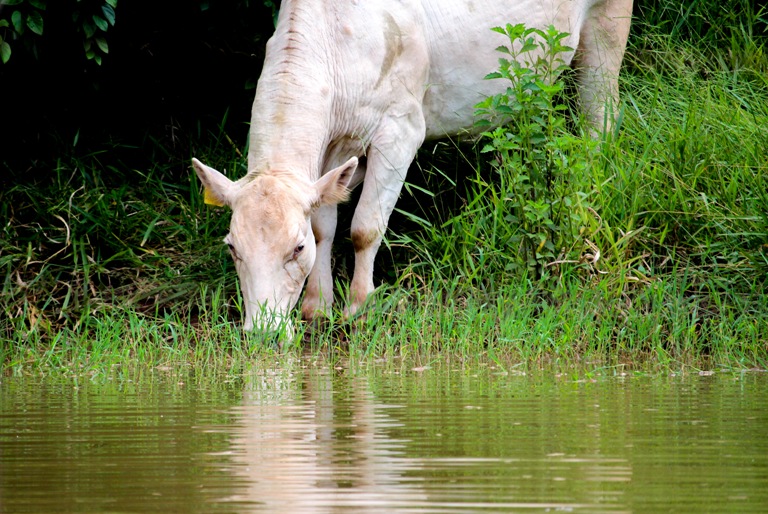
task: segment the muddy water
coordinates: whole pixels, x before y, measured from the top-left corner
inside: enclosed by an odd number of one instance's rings
[[[136,379],[52,380],[4,377],[0,382],[0,513],[33,512],[180,512],[318,512],[768,512],[768,374],[758,373],[670,377],[624,376],[585,381],[545,373],[532,377],[483,371],[364,371],[305,369],[299,366],[257,372],[236,379],[198,380],[165,374]]]

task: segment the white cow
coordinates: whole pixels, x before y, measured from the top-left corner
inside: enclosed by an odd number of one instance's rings
[[[309,277],[301,312],[306,320],[323,315],[333,302],[331,248],[336,226],[337,204],[348,196],[348,190],[363,182],[363,189],[352,220],[351,235],[355,253],[355,266],[346,314],[354,314],[373,290],[373,260],[405,179],[407,169],[425,138],[437,138],[472,129],[475,103],[507,86],[502,81],[482,79],[498,67],[498,46],[510,42],[490,29],[495,26],[522,23],[529,27],[545,28],[551,24],[570,35],[563,43],[577,50],[574,55],[561,56],[577,68],[581,106],[596,127],[602,127],[606,104],[618,105],[617,79],[629,31],[633,0],[283,0],[275,33],[267,44],[266,57],[252,109],[247,175],[235,182],[193,158],[193,166],[206,190],[207,201],[232,208],[230,232],[226,237],[240,280],[245,309],[244,329],[272,329],[287,319]]]

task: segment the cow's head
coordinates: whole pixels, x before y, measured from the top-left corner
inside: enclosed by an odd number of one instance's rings
[[[230,230],[224,241],[229,247],[239,277],[245,311],[244,330],[255,329],[273,331],[290,325],[288,315],[297,302],[304,283],[315,262],[316,244],[310,219],[313,212],[319,205],[339,203],[348,196],[347,186],[357,166],[357,158],[353,157],[344,164],[330,171],[314,183],[301,175],[289,172],[273,172],[247,175],[238,181],[232,181],[219,172],[193,158],[193,166],[205,189],[206,203],[229,206],[232,210]]]

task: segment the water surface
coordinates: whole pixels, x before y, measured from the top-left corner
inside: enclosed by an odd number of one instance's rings
[[[767,512],[768,506],[768,377],[764,373],[693,375],[674,377],[623,376],[584,381],[550,372],[531,377],[485,371],[415,371],[323,369],[298,365],[283,369],[257,371],[236,379],[201,380],[160,373],[132,381],[6,378],[0,382],[0,512],[292,512],[701,512]]]

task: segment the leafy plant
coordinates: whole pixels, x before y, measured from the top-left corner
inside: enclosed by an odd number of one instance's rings
[[[33,55],[37,56],[36,37],[43,36],[49,0],[0,0],[0,7],[10,7],[3,10],[0,19],[0,61],[5,64],[10,60],[12,52],[10,41],[22,41]],[[110,52],[106,38],[106,34],[111,26],[115,26],[115,10],[117,6],[117,0],[75,0],[75,5],[71,6],[71,18],[75,30],[82,35],[83,45],[86,58],[100,65],[104,56]]]
[[[562,42],[570,35],[551,26],[544,30],[509,24],[491,29],[509,38],[509,45],[496,48],[506,56],[499,58],[499,70],[488,75],[485,79],[509,81],[509,85],[504,92],[489,97],[476,106],[477,125],[483,127],[498,125],[495,129],[481,133],[487,141],[480,152],[494,154],[492,161],[502,202],[498,204],[507,240],[495,242],[517,258],[507,263],[506,269],[527,269],[535,279],[542,277],[546,267],[556,262],[577,261],[578,257],[573,255],[591,217],[586,194],[579,190],[579,178],[585,176],[596,144],[586,138],[573,136],[566,127],[566,106],[560,100],[565,83],[558,76],[568,67],[560,55],[573,50]]]

